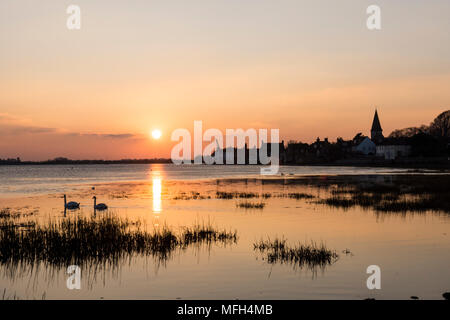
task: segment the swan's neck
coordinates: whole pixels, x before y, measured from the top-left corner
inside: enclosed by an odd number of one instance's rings
[[[66,195],[64,195],[64,204],[66,207]]]
[[[94,209],[96,206],[96,198],[94,198]]]

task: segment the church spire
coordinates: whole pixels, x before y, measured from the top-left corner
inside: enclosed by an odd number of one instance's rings
[[[378,115],[377,110],[376,108],[374,117],[371,131],[382,131],[380,132],[384,131],[382,130]]]
[[[371,139],[376,143],[381,143],[384,138],[382,131],[383,131],[381,126],[377,110],[376,108],[372,125],[371,132]]]

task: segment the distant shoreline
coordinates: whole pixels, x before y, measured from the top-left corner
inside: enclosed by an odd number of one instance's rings
[[[407,159],[392,161],[394,160],[381,160],[351,161],[353,160],[330,162],[320,162],[296,164],[288,163],[281,165],[286,166],[298,167],[305,166],[316,167],[320,166],[327,167],[357,167],[378,168],[383,167],[390,168],[419,169],[442,170],[446,171],[450,170],[450,160],[441,158],[437,159],[425,159]],[[163,159],[136,159],[114,160],[59,160],[37,161],[0,161],[0,166],[47,165],[103,165],[126,164],[172,164],[171,159]],[[248,164],[240,164],[243,165],[253,166]]]
[[[108,165],[111,164],[165,164],[172,163],[171,159],[135,159],[113,160],[60,160],[35,161],[0,161],[0,166],[17,165],[79,165],[102,164]]]

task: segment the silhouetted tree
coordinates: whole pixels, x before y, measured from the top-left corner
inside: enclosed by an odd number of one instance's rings
[[[429,134],[422,132],[418,134],[409,139],[411,145],[412,151],[411,149],[412,156],[419,156],[428,157],[437,156],[445,154],[445,145],[441,143],[439,139]]]
[[[447,110],[439,115],[431,124],[430,127],[430,134],[431,134],[437,137],[450,138],[450,110]]]
[[[429,127],[423,125],[420,127],[412,127],[401,129],[394,130],[389,136],[389,138],[409,138],[421,133],[426,133],[429,131]]]

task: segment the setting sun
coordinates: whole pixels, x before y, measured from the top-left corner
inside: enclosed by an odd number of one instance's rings
[[[151,137],[152,135],[153,139],[159,139],[162,135],[162,134],[161,130],[156,129],[151,132]]]

